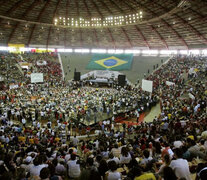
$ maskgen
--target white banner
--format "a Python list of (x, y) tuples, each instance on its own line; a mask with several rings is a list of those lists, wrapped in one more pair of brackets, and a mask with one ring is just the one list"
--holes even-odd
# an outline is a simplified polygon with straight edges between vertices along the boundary
[(166, 85), (169, 86), (174, 86), (176, 84), (174, 82), (166, 81)]
[(153, 90), (153, 81), (146, 80), (142, 79), (142, 90), (149, 92), (153, 93), (152, 92)]
[(30, 69), (28, 68), (32, 66), (32, 63), (24, 62), (19, 62), (19, 66), (20, 65), (22, 69)]
[(19, 87), (18, 84), (12, 84), (10, 85), (9, 86), (10, 89), (15, 89)]
[(48, 65), (47, 64), (47, 62), (42, 60), (38, 60), (40, 61), (37, 61), (37, 65), (40, 66)]
[(31, 83), (34, 83), (43, 82), (43, 73), (32, 73), (31, 76)]

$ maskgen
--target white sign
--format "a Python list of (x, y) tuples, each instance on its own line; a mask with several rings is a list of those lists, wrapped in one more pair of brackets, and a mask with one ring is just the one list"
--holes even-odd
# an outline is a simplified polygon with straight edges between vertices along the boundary
[(142, 79), (142, 90), (149, 92), (153, 93), (152, 92), (153, 88), (153, 81), (146, 80)]
[(174, 82), (166, 81), (166, 85), (169, 86), (174, 86), (176, 84)]
[(21, 66), (23, 70), (24, 69), (29, 69), (29, 66)]
[(37, 64), (38, 66), (42, 66), (47, 65), (47, 62), (45, 61), (40, 60), (36, 62), (38, 63)]
[(31, 83), (34, 83), (43, 82), (43, 73), (32, 73), (31, 76)]
[(10, 89), (15, 89), (19, 87), (18, 84), (12, 84), (10, 85), (9, 86)]

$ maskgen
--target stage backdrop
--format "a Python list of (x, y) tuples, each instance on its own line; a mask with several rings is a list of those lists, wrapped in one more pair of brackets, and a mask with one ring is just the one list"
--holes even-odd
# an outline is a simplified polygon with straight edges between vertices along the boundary
[(91, 60), (87, 66), (87, 69), (100, 70), (111, 70), (116, 71), (129, 70), (131, 69), (131, 65), (133, 60), (133, 54), (94, 54)]

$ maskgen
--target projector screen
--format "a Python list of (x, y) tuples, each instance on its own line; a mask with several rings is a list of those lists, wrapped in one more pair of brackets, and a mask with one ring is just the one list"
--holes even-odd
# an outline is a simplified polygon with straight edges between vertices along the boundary
[(32, 73), (31, 76), (31, 83), (34, 83), (43, 82), (43, 73)]
[(142, 79), (142, 90), (149, 92), (153, 93), (152, 92), (153, 88), (153, 81), (146, 80)]

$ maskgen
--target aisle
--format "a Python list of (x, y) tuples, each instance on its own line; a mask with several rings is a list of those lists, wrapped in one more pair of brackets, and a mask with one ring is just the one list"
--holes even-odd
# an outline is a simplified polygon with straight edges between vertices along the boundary
[(160, 103), (157, 104), (157, 105), (152, 108), (150, 112), (145, 116), (147, 117), (144, 117), (144, 121), (147, 122), (152, 122), (155, 117), (158, 117), (161, 112), (160, 105)]

